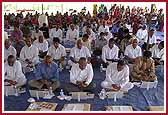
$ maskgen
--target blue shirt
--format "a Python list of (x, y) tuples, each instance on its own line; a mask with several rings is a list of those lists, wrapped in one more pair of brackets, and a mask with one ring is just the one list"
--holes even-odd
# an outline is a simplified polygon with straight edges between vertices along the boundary
[(111, 32), (114, 33), (118, 33), (118, 31), (120, 27), (116, 25), (115, 24), (112, 28)]
[(35, 72), (35, 79), (38, 80), (42, 79), (54, 81), (59, 80), (59, 74), (58, 65), (57, 64), (53, 62), (49, 65), (48, 65), (43, 62), (39, 64), (38, 65)]

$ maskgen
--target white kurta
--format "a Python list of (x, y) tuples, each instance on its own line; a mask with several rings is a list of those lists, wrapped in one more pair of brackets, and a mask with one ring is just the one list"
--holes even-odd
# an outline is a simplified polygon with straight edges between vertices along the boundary
[[(154, 35), (151, 37), (149, 37), (149, 44), (156, 44), (157, 43), (156, 36)], [(148, 38), (147, 38), (143, 41), (147, 43)]]
[(78, 32), (75, 28), (73, 31), (70, 29), (69, 29), (66, 34), (66, 39), (71, 41), (75, 41), (74, 40), (76, 37), (78, 40), (79, 36), (79, 30)]
[(112, 63), (107, 67), (106, 74), (106, 78), (101, 84), (102, 87), (106, 89), (112, 89), (112, 84), (117, 84), (121, 86), (121, 90), (123, 91), (127, 91), (132, 88), (133, 88), (133, 84), (129, 82), (129, 68), (126, 64), (123, 70), (119, 71), (117, 69), (117, 63)]
[(136, 34), (136, 36), (139, 40), (140, 44), (143, 44), (144, 43), (144, 39), (145, 41), (148, 37), (148, 32), (145, 28), (145, 30), (141, 29), (139, 29)]
[(134, 58), (132, 59), (142, 56), (142, 49), (138, 46), (134, 49), (132, 45), (133, 44), (129, 45), (128, 45), (125, 50), (124, 55), (128, 56), (130, 58)]
[[(5, 63), (4, 68), (5, 78), (3, 79), (13, 80), (17, 82), (17, 85), (15, 86), (20, 86), (25, 85), (27, 80), (26, 80), (25, 76), (22, 71), (22, 67), (20, 62), (16, 60), (13, 66), (9, 66), (8, 62)], [(6, 82), (5, 85), (10, 84)]]
[(8, 49), (4, 48), (4, 60), (7, 60), (8, 56), (11, 55), (15, 56), (15, 58), (17, 53), (16, 50), (13, 46), (10, 46)]
[(34, 38), (38, 39), (39, 37), (39, 36), (43, 35), (43, 32), (39, 30), (38, 34), (36, 31), (33, 31), (32, 33), (32, 37), (34, 40)]
[(107, 26), (103, 27), (105, 26), (101, 25), (98, 30), (99, 34), (102, 32), (109, 32), (109, 27)]
[(53, 59), (58, 60), (62, 57), (66, 56), (66, 51), (64, 46), (60, 44), (59, 45), (57, 49), (56, 49), (54, 45), (50, 46), (48, 51), (48, 55), (52, 56)]
[(113, 36), (111, 32), (108, 32), (108, 35), (106, 37), (107, 41), (109, 41), (109, 39), (113, 38)]
[(61, 40), (62, 40), (62, 36), (63, 34), (61, 29), (58, 29), (56, 32), (56, 28), (54, 28), (50, 30), (49, 34), (50, 38), (54, 39), (53, 38), (53, 37), (57, 37)]
[(152, 57), (155, 58), (162, 58), (160, 59), (164, 60), (164, 48), (160, 50), (158, 47), (158, 45), (154, 45), (150, 50), (152, 53)]
[(96, 40), (96, 36), (94, 32), (92, 31), (90, 35), (89, 36), (89, 40), (91, 43), (92, 40)]
[(38, 39), (36, 40), (35, 40), (33, 44), (35, 44), (33, 45), (37, 47), (39, 51), (43, 51), (44, 52), (48, 51), (48, 41), (44, 39), (43, 43), (40, 43)]
[(102, 59), (106, 64), (107, 60), (105, 59), (118, 59), (119, 48), (114, 44), (113, 48), (111, 50), (108, 45), (109, 44), (105, 45), (102, 49)]
[(39, 51), (37, 47), (33, 45), (32, 44), (29, 48), (26, 44), (22, 49), (20, 53), (20, 58), (22, 62), (25, 62), (26, 59), (28, 59), (34, 63), (32, 64), (36, 64), (39, 63), (39, 59), (38, 54), (39, 56)]
[(85, 58), (91, 57), (91, 56), (90, 52), (88, 48), (84, 46), (83, 45), (81, 49), (80, 49), (76, 47), (72, 48), (70, 53), (70, 57), (73, 57), (76, 61), (80, 61), (78, 60), (82, 57), (86, 57)]
[(165, 60), (164, 49), (164, 47), (159, 53), (159, 59), (160, 57), (162, 62), (163, 61)]
[(47, 27), (48, 25), (48, 18), (45, 14), (41, 14), (43, 15), (40, 15), (38, 19), (39, 27), (42, 27), (44, 22), (45, 24), (46, 22)]
[(87, 64), (86, 68), (83, 70), (82, 71), (79, 67), (79, 64), (74, 64), (71, 69), (70, 74), (70, 82), (74, 84), (76, 84), (77, 81), (87, 81), (85, 82), (88, 86), (92, 81), (93, 77), (93, 69), (91, 65), (92, 64)]

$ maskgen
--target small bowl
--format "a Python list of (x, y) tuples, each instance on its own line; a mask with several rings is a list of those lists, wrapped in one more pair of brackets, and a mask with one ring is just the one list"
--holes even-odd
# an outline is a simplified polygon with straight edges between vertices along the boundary
[(34, 98), (30, 98), (27, 100), (30, 104), (31, 103), (35, 102), (35, 99)]
[(71, 96), (65, 96), (65, 100), (69, 101), (73, 98)]

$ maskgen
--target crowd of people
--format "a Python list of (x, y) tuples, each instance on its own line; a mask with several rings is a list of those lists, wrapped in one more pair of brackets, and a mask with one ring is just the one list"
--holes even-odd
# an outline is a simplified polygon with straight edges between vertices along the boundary
[[(164, 17), (163, 10), (161, 9), (157, 11), (153, 10), (150, 11), (146, 8), (134, 7), (130, 10), (129, 5), (126, 9), (124, 6), (120, 7), (114, 4), (108, 12), (105, 6), (99, 11), (95, 8), (92, 16), (90, 12), (86, 12), (85, 8), (80, 12), (75, 11), (68, 14), (68, 12), (63, 14), (59, 12), (48, 14), (48, 12), (40, 14), (37, 12), (34, 14), (28, 12), (24, 18), (22, 12), (15, 14), (4, 14), (4, 37), (5, 41), (4, 54), (4, 72), (5, 74), (4, 79), (5, 85), (21, 87), (28, 83), (31, 88), (39, 90), (52, 88), (54, 90), (58, 89), (60, 85), (64, 85), (65, 91), (69, 92), (74, 91), (91, 91), (96, 89), (96, 85), (100, 85), (95, 83), (93, 80), (94, 74), (93, 68), (99, 67), (106, 68), (106, 78), (101, 84), (101, 87), (107, 90), (113, 90), (117, 91), (121, 90), (126, 91), (130, 90), (134, 86), (132, 82), (145, 81), (154, 81), (158, 79), (155, 73), (155, 69), (164, 65), (164, 41), (156, 39), (155, 32), (158, 31), (163, 31), (164, 21)], [(70, 67), (70, 79), (69, 84), (62, 84), (59, 79), (59, 72), (67, 67)], [(27, 81), (25, 74), (32, 71), (34, 76), (32, 80)], [(67, 42), (74, 45), (69, 49), (65, 44)]]

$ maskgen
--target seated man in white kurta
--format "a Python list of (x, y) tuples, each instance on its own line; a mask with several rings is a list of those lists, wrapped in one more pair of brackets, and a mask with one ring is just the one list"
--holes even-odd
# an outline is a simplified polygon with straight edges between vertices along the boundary
[(77, 45), (73, 48), (71, 50), (70, 54), (70, 58), (69, 65), (71, 65), (71, 67), (74, 63), (78, 63), (80, 58), (83, 57), (87, 58), (87, 62), (90, 63), (91, 57), (91, 55), (89, 49), (87, 47), (83, 46), (83, 43), (81, 39), (77, 40)]
[(4, 54), (4, 61), (6, 62), (7, 59), (9, 55), (12, 55), (16, 57), (17, 51), (16, 53), (16, 49), (11, 45), (11, 43), (10, 39), (5, 39), (5, 43)]
[(79, 63), (73, 65), (70, 72), (70, 84), (68, 84), (65, 86), (65, 90), (68, 92), (72, 92), (87, 91), (92, 91), (96, 86), (97, 85), (92, 82), (93, 76), (93, 70), (92, 65), (87, 63), (87, 59), (83, 57), (82, 56), (79, 60)]
[(22, 67), (20, 62), (16, 60), (15, 56), (11, 55), (10, 55), (7, 60), (5, 64), (4, 65), (4, 71), (5, 75), (4, 82), (5, 82), (4, 84), (9, 86), (13, 86), (20, 87), (24, 85), (25, 85), (27, 80), (26, 80), (25, 76), (22, 71)]
[(144, 26), (138, 30), (136, 34), (136, 36), (139, 40), (139, 44), (141, 45), (144, 44), (144, 40), (148, 38), (148, 32), (146, 28), (146, 25), (142, 25)]
[(70, 41), (75, 42), (76, 40), (74, 39), (79, 38), (79, 31), (75, 29), (74, 25), (72, 24), (71, 24), (69, 29), (68, 30), (66, 34), (66, 39)]
[(127, 61), (128, 59), (128, 62), (132, 64), (133, 63), (134, 63), (136, 58), (142, 56), (142, 48), (141, 50), (140, 46), (138, 46), (139, 41), (137, 40), (139, 39), (133, 38), (132, 40), (132, 44), (128, 45), (126, 48), (124, 54)]
[(32, 37), (33, 41), (39, 38), (40, 35), (43, 35), (43, 32), (39, 30), (39, 26), (36, 26), (35, 29), (36, 30), (32, 32)]
[(152, 54), (152, 57), (155, 61), (155, 66), (158, 65), (160, 65), (163, 60), (164, 62), (164, 41), (162, 41), (157, 45), (155, 45), (150, 49)]
[(23, 68), (23, 72), (25, 73), (28, 72), (33, 71), (34, 66), (38, 64), (39, 62), (39, 58), (38, 54), (39, 56), (39, 51), (37, 47), (32, 44), (32, 39), (29, 37), (25, 39), (26, 44), (22, 49), (20, 53), (20, 60), (22, 64)]
[(129, 82), (129, 67), (126, 65), (125, 65), (124, 61), (120, 60), (119, 59), (118, 63), (112, 63), (107, 67), (106, 74), (106, 78), (101, 84), (102, 88), (104, 88), (108, 90), (117, 91), (121, 90), (122, 91), (127, 91), (131, 89), (132, 87), (133, 89), (133, 84)]
[(61, 64), (62, 66), (65, 65), (65, 61), (66, 51), (64, 46), (60, 44), (60, 39), (58, 37), (54, 37), (53, 40), (53, 45), (49, 47), (48, 53), (47, 54), (51, 56), (54, 60), (54, 62), (58, 63), (56, 64)]
[(52, 38), (57, 37), (62, 41), (62, 37), (63, 35), (62, 31), (59, 26), (58, 23), (55, 27), (54, 29), (53, 27), (49, 33), (50, 39), (54, 39)]
[(102, 59), (104, 63), (106, 66), (113, 62), (116, 62), (118, 59), (119, 48), (114, 44), (114, 40), (112, 37), (109, 41), (109, 43), (103, 47), (102, 52)]
[(40, 58), (44, 58), (46, 56), (48, 49), (48, 42), (45, 38), (44, 40), (44, 36), (42, 35), (40, 35), (38, 39), (34, 41), (34, 43), (33, 44), (38, 48), (39, 52), (39, 56)]

